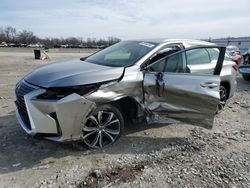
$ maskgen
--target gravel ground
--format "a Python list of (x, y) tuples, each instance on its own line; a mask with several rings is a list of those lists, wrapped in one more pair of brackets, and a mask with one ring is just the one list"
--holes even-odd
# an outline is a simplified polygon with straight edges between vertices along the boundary
[(0, 49), (0, 138), (0, 187), (127, 187), (245, 187), (250, 187), (250, 149), (250, 83), (243, 81), (241, 77), (237, 77), (238, 85), (235, 95), (228, 103), (224, 110), (216, 117), (213, 130), (208, 130), (184, 124), (153, 124), (149, 125), (139, 124), (127, 125), (125, 134), (115, 145), (101, 150), (90, 150), (79, 142), (69, 143), (56, 143), (45, 140), (32, 138), (26, 135), (19, 126), (15, 117), (14, 94), (15, 83), (24, 75), (37, 66), (56, 60), (74, 57), (78, 58), (88, 54), (92, 51), (66, 51), (54, 50), (50, 52), (51, 61), (33, 60), (32, 49)]

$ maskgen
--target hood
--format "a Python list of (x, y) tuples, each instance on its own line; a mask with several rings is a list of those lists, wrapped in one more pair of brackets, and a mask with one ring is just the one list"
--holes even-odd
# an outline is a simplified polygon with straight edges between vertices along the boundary
[(118, 79), (122, 76), (124, 69), (123, 67), (114, 67), (104, 66), (96, 64), (90, 63), (76, 59), (77, 60), (72, 60), (60, 62), (53, 63), (41, 66), (36, 69), (29, 74), (23, 79), (29, 83), (38, 86), (46, 88), (55, 87), (63, 87), (83, 85), (104, 82)]

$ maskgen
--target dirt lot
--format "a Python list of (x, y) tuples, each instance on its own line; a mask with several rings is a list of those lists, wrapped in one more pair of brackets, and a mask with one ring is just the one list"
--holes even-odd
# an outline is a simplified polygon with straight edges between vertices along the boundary
[(0, 178), (0, 187), (119, 187), (246, 187), (250, 187), (250, 88), (250, 84), (237, 77), (238, 85), (236, 94), (228, 103), (225, 109), (216, 117), (213, 130), (207, 130), (184, 124), (152, 125), (127, 125), (125, 134), (118, 143), (103, 150), (91, 150), (80, 143), (56, 143), (45, 140), (32, 138), (26, 135), (19, 126), (15, 117), (14, 92), (15, 84), (27, 73), (39, 65), (62, 59), (83, 57), (94, 50), (54, 50), (50, 51), (51, 61), (42, 61), (33, 59), (32, 49), (0, 49)]

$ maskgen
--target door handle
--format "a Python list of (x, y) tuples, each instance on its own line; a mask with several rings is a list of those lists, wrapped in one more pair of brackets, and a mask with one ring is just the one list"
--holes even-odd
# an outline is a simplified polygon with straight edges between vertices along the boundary
[(218, 84), (211, 82), (204, 82), (206, 83), (201, 83), (200, 86), (206, 88), (208, 88), (206, 87), (210, 88), (218, 87)]

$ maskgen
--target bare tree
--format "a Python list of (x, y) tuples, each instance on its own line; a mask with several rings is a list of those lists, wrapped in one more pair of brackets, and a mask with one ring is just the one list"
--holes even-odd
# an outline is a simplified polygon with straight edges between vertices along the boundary
[(122, 41), (120, 39), (113, 37), (108, 37), (108, 45), (112, 45), (116, 43)]
[(24, 44), (32, 44), (39, 43), (43, 44), (48, 47), (61, 47), (61, 45), (68, 45), (68, 47), (83, 47), (83, 46), (87, 47), (96, 48), (100, 47), (101, 48), (109, 46), (116, 43), (120, 41), (120, 39), (113, 37), (108, 37), (108, 39), (104, 39), (88, 38), (84, 41), (82, 37), (78, 37), (58, 38), (47, 38), (49, 37), (42, 39), (37, 37), (33, 32), (25, 30), (23, 30), (17, 33), (16, 29), (13, 27), (9, 26), (7, 27), (0, 27), (0, 43), (3, 42), (11, 43)]
[(0, 27), (0, 44), (2, 42), (6, 42), (6, 40), (3, 27)]
[(37, 42), (37, 38), (33, 33), (33, 32), (25, 30), (24, 30), (20, 32), (19, 32), (17, 36), (17, 39), (18, 43), (28, 44), (35, 43)]
[(6, 38), (6, 42), (10, 42), (8, 43), (13, 42), (17, 42), (15, 41), (16, 39), (16, 29), (10, 26), (6, 27), (5, 26), (4, 33), (4, 34)]
[(66, 40), (69, 45), (76, 46), (81, 44), (81, 41), (77, 40), (79, 39), (75, 37), (69, 37), (71, 38), (67, 38)]

